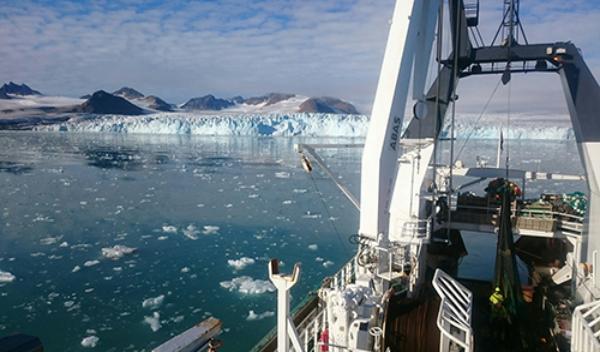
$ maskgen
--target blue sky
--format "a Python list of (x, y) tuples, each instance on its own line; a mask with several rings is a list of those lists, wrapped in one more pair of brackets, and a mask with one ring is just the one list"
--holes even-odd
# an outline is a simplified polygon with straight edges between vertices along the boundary
[[(373, 99), (394, 0), (271, 0), (253, 1), (231, 0), (207, 1), (56, 1), (0, 0), (0, 76), (3, 81), (25, 82), (47, 94), (78, 96), (100, 89), (112, 91), (125, 85), (133, 87), (146, 94), (155, 94), (171, 102), (180, 103), (191, 97), (210, 93), (226, 97), (235, 95), (254, 96), (273, 91), (290, 92), (311, 96), (324, 95), (336, 96), (353, 102), (366, 113)], [(594, 0), (523, 0), (522, 19), (530, 42), (545, 42), (571, 39), (581, 48), (593, 72), (600, 78), (600, 1)], [(515, 104), (529, 102), (527, 109), (550, 110), (565, 109), (558, 78), (531, 75), (524, 79), (514, 79)], [(461, 85), (459, 93), (463, 98), (458, 107), (466, 111), (479, 111), (495, 82), (474, 79)], [(500, 20), (501, 0), (484, 0), (482, 4), (482, 31), (486, 40), (490, 40)]]

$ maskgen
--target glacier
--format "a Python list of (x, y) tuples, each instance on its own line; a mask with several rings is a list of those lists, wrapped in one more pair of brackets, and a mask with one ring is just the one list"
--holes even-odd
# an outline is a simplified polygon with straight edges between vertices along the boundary
[[(168, 112), (139, 116), (107, 115), (77, 115), (64, 122), (33, 127), (37, 131), (92, 132), (100, 133), (163, 134), (221, 136), (288, 136), (331, 137), (365, 137), (368, 129), (369, 117), (365, 115), (358, 115), (303, 113), (284, 114), (280, 113), (264, 114), (216, 114), (212, 115), (192, 113)], [(505, 114), (492, 114), (481, 120), (474, 115), (465, 114), (458, 117), (455, 124), (455, 138), (460, 139), (498, 139), (501, 129), (505, 130), (504, 139), (531, 139), (564, 140), (574, 139), (574, 132), (567, 117), (560, 115), (518, 115), (511, 117), (511, 123), (507, 133)], [(441, 134), (443, 138), (451, 137), (448, 117), (447, 123)]]

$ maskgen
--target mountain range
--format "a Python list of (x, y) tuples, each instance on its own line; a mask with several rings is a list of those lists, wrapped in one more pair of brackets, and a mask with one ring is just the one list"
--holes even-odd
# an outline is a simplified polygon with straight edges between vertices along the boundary
[(154, 95), (146, 95), (130, 87), (123, 87), (111, 93), (101, 90), (82, 96), (78, 99), (62, 97), (48, 97), (24, 84), (10, 82), (0, 87), (0, 99), (12, 101), (15, 103), (0, 103), (0, 113), (31, 112), (30, 110), (39, 110), (45, 113), (63, 113), (67, 112), (101, 114), (138, 115), (160, 111), (164, 112), (185, 111), (235, 113), (291, 113), (295, 112), (322, 113), (358, 114), (357, 109), (350, 103), (337, 98), (329, 97), (308, 97), (295, 94), (283, 93), (270, 93), (260, 96), (245, 98), (241, 96), (237, 96), (230, 98), (222, 98), (209, 94), (192, 98), (180, 105), (171, 104)]

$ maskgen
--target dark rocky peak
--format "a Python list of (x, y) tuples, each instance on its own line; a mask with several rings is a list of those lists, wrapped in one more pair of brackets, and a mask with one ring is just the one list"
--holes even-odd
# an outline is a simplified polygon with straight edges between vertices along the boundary
[(313, 97), (308, 99), (301, 104), (299, 108), (299, 112), (314, 113), (328, 113), (351, 114), (359, 114), (356, 108), (350, 103), (344, 101), (340, 99), (331, 97)]
[(12, 94), (25, 96), (28, 95), (42, 95), (40, 92), (32, 89), (24, 83), (19, 85), (11, 81), (7, 84), (5, 84), (1, 87), (0, 88), (0, 94), (4, 93), (5, 94)]
[(189, 100), (181, 106), (183, 109), (190, 110), (212, 110), (214, 111), (223, 109), (234, 105), (234, 103), (228, 100), (222, 99), (209, 94), (202, 97), (193, 98)]
[(76, 112), (81, 112), (97, 114), (108, 114), (131, 115), (139, 115), (144, 114), (144, 110), (121, 97), (116, 96), (101, 90), (96, 92), (84, 103), (75, 109)]

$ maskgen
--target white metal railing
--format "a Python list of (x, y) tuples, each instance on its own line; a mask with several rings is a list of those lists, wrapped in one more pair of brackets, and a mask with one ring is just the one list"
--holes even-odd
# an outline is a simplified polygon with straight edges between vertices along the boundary
[(572, 328), (571, 351), (576, 352), (587, 352), (600, 351), (600, 301), (596, 301), (589, 303), (580, 305), (575, 308), (572, 319)]
[(473, 352), (473, 331), (471, 325), (471, 321), (473, 298), (471, 291), (440, 269), (437, 269), (434, 275), (433, 282), (434, 287), (441, 299), (437, 322), (437, 325), (440, 331), (440, 352), (456, 351), (456, 347), (465, 352)]
[[(582, 216), (549, 210), (529, 209), (525, 209), (517, 208), (513, 206), (512, 210), (516, 217), (536, 217), (556, 220), (556, 230), (560, 232), (576, 235), (581, 235), (584, 228), (584, 217)], [(485, 211), (487, 215), (497, 214), (499, 210), (499, 207), (493, 206), (492, 207), (467, 205), (460, 204), (457, 209), (457, 212), (473, 210), (478, 211)]]
[(356, 268), (356, 255), (345, 264), (345, 265), (341, 267), (339, 271), (335, 273), (332, 277), (331, 288), (338, 288), (343, 290), (347, 285), (353, 282), (355, 278)]
[(319, 342), (320, 342), (321, 335), (327, 326), (327, 321), (326, 308), (319, 311), (315, 310), (296, 327), (299, 334), (300, 341), (303, 346), (303, 352), (307, 352), (318, 351)]
[(410, 238), (413, 240), (429, 240), (431, 233), (431, 219), (417, 219), (403, 222), (402, 227), (401, 234), (402, 238)]

